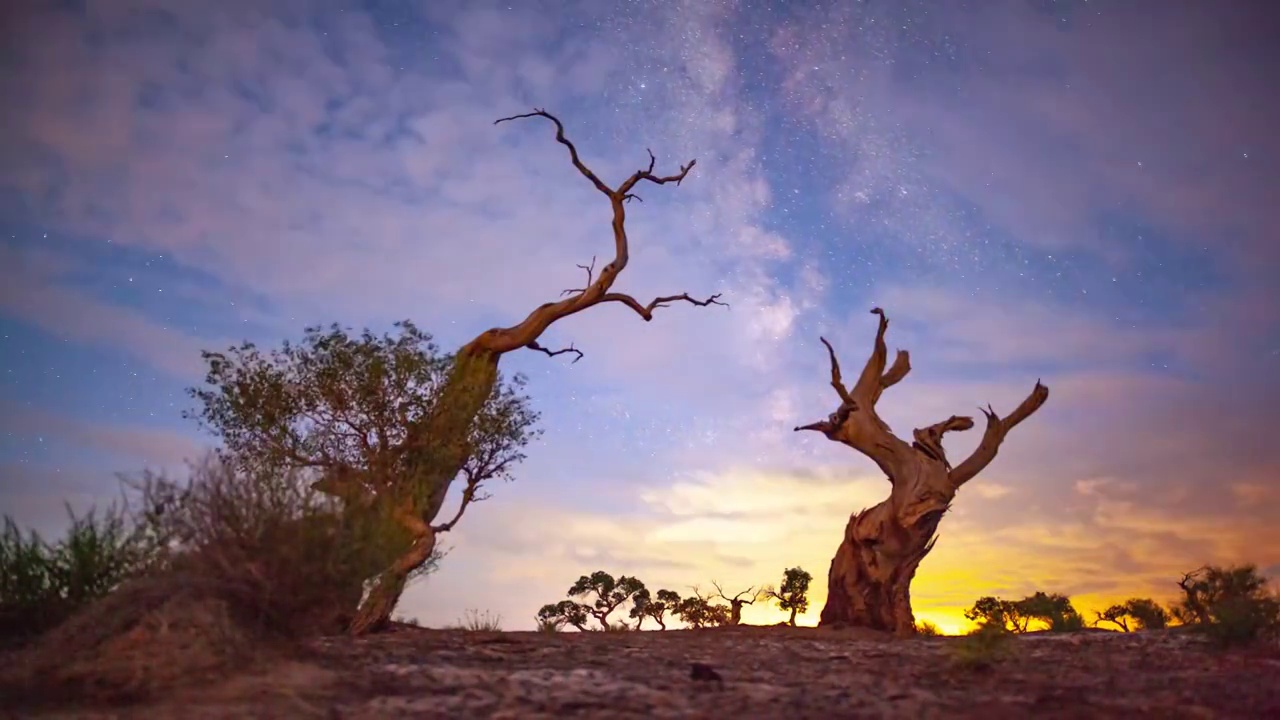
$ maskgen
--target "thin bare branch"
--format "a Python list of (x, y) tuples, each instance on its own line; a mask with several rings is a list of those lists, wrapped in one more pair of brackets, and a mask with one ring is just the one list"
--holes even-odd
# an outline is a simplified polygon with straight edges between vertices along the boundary
[(577, 293), (584, 293), (591, 285), (594, 278), (594, 270), (596, 262), (596, 256), (593, 255), (590, 265), (577, 264), (576, 266), (586, 272), (587, 276), (586, 286), (582, 288), (563, 290), (561, 296)]
[(464, 488), (460, 504), (453, 518), (447, 522), (439, 525), (432, 526), (431, 530), (437, 533), (449, 532), (462, 517), (467, 507), (474, 502), (478, 502), (488, 499), (489, 495), (480, 495), (479, 491), (483, 478), (464, 471), (467, 475), (467, 483)]
[(494, 121), (494, 125), (515, 120), (536, 117), (543, 117), (553, 122), (556, 128), (556, 140), (568, 148), (572, 163), (577, 170), (592, 183), (599, 191), (612, 198), (616, 193), (600, 180), (598, 176), (581, 161), (576, 147), (565, 135), (564, 126), (558, 118), (542, 109), (535, 108), (533, 112), (506, 117)]
[(615, 256), (586, 287), (557, 302), (543, 304), (528, 314), (523, 321), (513, 326), (493, 328), (482, 333), (463, 348), (465, 352), (494, 358), (519, 348), (529, 347), (555, 322), (603, 302), (624, 302), (648, 321), (654, 309), (677, 300), (684, 300), (696, 305), (725, 304), (717, 301), (718, 294), (707, 300), (695, 300), (686, 294), (656, 299), (647, 306), (642, 306), (629, 296), (609, 292), (618, 276), (629, 262), (629, 243), (625, 227), (625, 205), (632, 199), (640, 199), (631, 191), (640, 181), (647, 181), (659, 185), (669, 183), (680, 184), (696, 164), (696, 159), (682, 166), (679, 173), (667, 176), (655, 175), (656, 158), (651, 151), (648, 167), (635, 172), (615, 190), (606, 185), (581, 161), (575, 145), (565, 137), (563, 124), (554, 116), (540, 108), (532, 112), (500, 119), (494, 124), (523, 118), (543, 117), (553, 122), (556, 128), (556, 140), (567, 147), (574, 167), (610, 199), (613, 215), (612, 227), (615, 245)]
[(524, 346), (528, 349), (544, 353), (550, 357), (554, 357), (561, 354), (572, 353), (576, 353), (576, 358), (570, 363), (573, 364), (580, 360), (584, 356), (583, 352), (577, 349), (571, 344), (567, 347), (556, 350), (551, 350), (541, 345), (535, 341), (533, 341)]
[(1040, 408), (1048, 398), (1049, 390), (1038, 380), (1033, 390), (1014, 411), (1002, 419), (989, 407), (983, 411), (986, 416), (987, 423), (984, 435), (979, 445), (970, 456), (949, 472), (949, 480), (955, 488), (959, 487), (982, 471), (996, 456), (1000, 446), (1008, 432)]
[(889, 323), (887, 317), (880, 307), (872, 308), (871, 313), (879, 316), (879, 324), (873, 350), (852, 390), (854, 397), (870, 405), (874, 405), (883, 389), (883, 379), (886, 373), (887, 357), (887, 348), (884, 337)]
[(677, 301), (684, 301), (697, 306), (719, 305), (729, 307), (727, 303), (719, 301), (720, 294), (715, 294), (704, 300), (698, 300), (685, 293), (678, 295), (658, 297), (642, 307), (639, 302), (629, 295), (621, 293), (609, 293), (601, 298), (600, 302), (619, 302), (625, 304), (636, 312), (646, 321), (651, 321), (653, 311), (658, 308), (666, 307), (671, 303)]
[(857, 406), (843, 382), (840, 366), (835, 352), (832, 346), (825, 338), (820, 336), (820, 340), (827, 350), (829, 356), (831, 371), (831, 384), (838, 394), (843, 403), (853, 404), (856, 407)]

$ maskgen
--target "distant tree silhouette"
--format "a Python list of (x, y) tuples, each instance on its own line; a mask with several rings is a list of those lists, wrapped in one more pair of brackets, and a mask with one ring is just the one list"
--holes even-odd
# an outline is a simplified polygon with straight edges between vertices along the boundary
[(675, 612), (688, 627), (695, 629), (728, 625), (730, 618), (730, 612), (727, 606), (713, 604), (710, 596), (705, 596), (695, 587), (693, 596), (687, 597), (680, 600), (676, 607)]
[(1022, 616), (1040, 620), (1046, 623), (1050, 632), (1062, 632), (1078, 630), (1084, 628), (1084, 621), (1067, 596), (1060, 594), (1047, 594), (1043, 592), (1037, 592), (1015, 603), (1018, 611)]
[(782, 585), (778, 590), (769, 585), (762, 589), (762, 594), (777, 601), (779, 608), (790, 612), (788, 623), (795, 628), (797, 614), (807, 611), (809, 604), (808, 592), (812, 577), (810, 573), (799, 567), (793, 567), (785, 570)]
[(630, 612), (630, 617), (637, 620), (636, 629), (640, 629), (645, 618), (652, 618), (662, 630), (666, 630), (665, 615), (670, 612), (674, 614), (680, 605), (681, 599), (676, 592), (666, 589), (658, 590), (655, 598), (646, 587), (635, 594), (633, 607)]
[(544, 605), (539, 611), (536, 617), (541, 627), (562, 627), (567, 624), (581, 631), (585, 631), (587, 622), (591, 616), (591, 608), (587, 605), (570, 600), (562, 600), (561, 602)]
[(636, 578), (624, 575), (616, 578), (604, 571), (597, 571), (589, 575), (582, 576), (570, 588), (567, 593), (571, 597), (588, 600), (590, 604), (583, 603), (589, 614), (597, 620), (603, 629), (610, 629), (608, 617), (620, 606), (645, 589), (644, 584)]
[[(1110, 622), (1125, 632), (1129, 632), (1134, 629), (1142, 630), (1147, 629), (1160, 629), (1166, 627), (1169, 619), (1169, 613), (1156, 602), (1148, 598), (1131, 598), (1123, 603), (1110, 606), (1103, 611), (1096, 613), (1095, 626), (1103, 622)], [(1134, 627), (1129, 626), (1132, 619)]]
[(730, 616), (727, 625), (736, 626), (740, 624), (743, 605), (750, 605), (763, 597), (762, 590), (752, 587), (738, 593), (730, 598), (717, 583), (713, 580), (712, 584), (716, 592), (715, 596), (729, 603)]
[(1170, 620), (1170, 614), (1165, 608), (1150, 598), (1132, 598), (1123, 603), (1128, 615), (1135, 620), (1139, 629), (1148, 630), (1164, 629)]
[(1014, 601), (1005, 600), (991, 596), (983, 596), (977, 600), (971, 608), (964, 613), (966, 618), (977, 623), (981, 626), (987, 626), (1004, 629), (1016, 633), (1026, 632), (1031, 618), (1023, 615), (1018, 604)]
[(880, 504), (851, 516), (829, 569), (828, 596), (820, 617), (820, 626), (852, 625), (892, 631), (905, 636), (916, 633), (910, 598), (910, 584), (921, 561), (932, 549), (938, 524), (961, 486), (979, 474), (995, 457), (1008, 433), (1042, 406), (1048, 397), (1048, 389), (1038, 382), (1028, 397), (1003, 419), (988, 406), (984, 434), (974, 453), (953, 468), (941, 443), (946, 433), (973, 428), (973, 418), (955, 416), (913, 432), (911, 443), (895, 435), (875, 411), (882, 392), (905, 379), (911, 368), (908, 352), (899, 350), (891, 366), (884, 337), (889, 322), (880, 307), (870, 311), (880, 317), (874, 349), (852, 388), (845, 385), (834, 349), (823, 337), (830, 361), (830, 383), (841, 402), (826, 419), (794, 429), (816, 431), (869, 457), (888, 477), (892, 495)]
[(1027, 633), (1032, 620), (1044, 621), (1051, 632), (1060, 632), (1078, 630), (1084, 627), (1084, 620), (1065, 595), (1037, 592), (1018, 601), (1011, 601), (989, 596), (980, 597), (965, 614), (966, 618), (983, 626), (997, 627), (1016, 633)]

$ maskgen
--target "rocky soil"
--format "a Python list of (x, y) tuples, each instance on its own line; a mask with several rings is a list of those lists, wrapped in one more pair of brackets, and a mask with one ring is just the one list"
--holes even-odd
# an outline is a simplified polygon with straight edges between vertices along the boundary
[(986, 718), (1280, 718), (1280, 652), (1276, 648), (1223, 651), (1208, 648), (1198, 636), (1183, 632), (1034, 634), (1014, 638), (997, 652), (982, 650), (965, 638), (921, 638), (899, 641), (872, 635), (810, 628), (752, 627), (694, 631), (541, 634), (529, 632), (475, 633), (402, 627), (358, 642), (335, 637), (315, 642), (301, 657), (264, 663), (238, 676), (131, 707), (31, 711), (18, 717), (105, 718), (606, 718)]

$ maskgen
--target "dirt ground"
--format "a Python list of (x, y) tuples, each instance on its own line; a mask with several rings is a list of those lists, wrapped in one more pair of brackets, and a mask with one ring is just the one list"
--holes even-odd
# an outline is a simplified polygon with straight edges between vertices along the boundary
[[(103, 718), (610, 718), (972, 718), (1280, 718), (1280, 652), (1275, 649), (1218, 651), (1186, 632), (1032, 634), (1014, 638), (994, 665), (965, 663), (965, 638), (921, 638), (899, 641), (872, 635), (809, 628), (755, 627), (690, 631), (544, 634), (529, 632), (474, 633), (399, 627), (391, 632), (353, 642), (342, 638), (321, 639), (296, 660), (271, 662), (228, 681), (205, 684), (162, 701), (116, 709), (47, 710), (16, 717)], [(708, 665), (722, 680), (690, 678), (693, 663)]]

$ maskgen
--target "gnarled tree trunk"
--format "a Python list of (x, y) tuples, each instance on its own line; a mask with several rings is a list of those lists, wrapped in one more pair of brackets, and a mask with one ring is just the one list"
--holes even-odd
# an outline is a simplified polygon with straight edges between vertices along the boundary
[[(385, 626), (404, 588), (408, 576), (430, 558), (438, 534), (450, 530), (475, 498), (476, 485), (469, 481), (460, 506), (452, 520), (433, 526), (451, 485), (463, 469), (470, 452), (468, 441), (474, 421), (497, 385), (499, 360), (506, 353), (527, 348), (552, 356), (573, 352), (581, 359), (582, 352), (572, 347), (552, 351), (537, 342), (554, 322), (601, 303), (618, 302), (632, 309), (645, 321), (652, 320), (654, 310), (680, 300), (697, 306), (724, 305), (716, 294), (702, 301), (685, 294), (657, 297), (644, 306), (628, 294), (612, 292), (613, 283), (629, 262), (629, 247), (625, 224), (625, 204), (636, 197), (635, 187), (643, 181), (659, 185), (680, 184), (697, 162), (693, 159), (676, 174), (661, 177), (653, 173), (657, 161), (650, 151), (648, 167), (633, 173), (616, 188), (609, 187), (582, 162), (573, 143), (566, 138), (561, 120), (541, 109), (530, 113), (500, 119), (494, 124), (537, 116), (551, 121), (556, 129), (555, 140), (567, 148), (573, 167), (609, 199), (613, 214), (612, 229), (616, 256), (596, 274), (594, 264), (579, 266), (588, 273), (585, 288), (564, 291), (565, 298), (539, 306), (516, 326), (486, 330), (461, 348), (455, 358), (455, 367), (437, 399), (436, 410), (410, 430), (405, 466), (398, 468), (388, 490), (392, 497), (377, 499), (409, 533), (410, 545), (374, 582), (374, 587), (362, 604), (349, 631), (357, 635)], [(347, 500), (370, 501), (366, 487), (349, 476), (345, 481), (331, 476), (314, 487)]]
[(983, 440), (971, 456), (953, 469), (940, 443), (945, 433), (973, 428), (972, 418), (954, 416), (940, 423), (914, 431), (911, 445), (896, 436), (875, 412), (882, 391), (902, 380), (910, 371), (909, 353), (900, 350), (890, 367), (884, 337), (889, 322), (879, 307), (872, 310), (880, 319), (874, 350), (856, 384), (850, 389), (844, 385), (835, 351), (823, 337), (831, 362), (831, 383), (842, 401), (840, 407), (825, 420), (795, 429), (819, 431), (834, 441), (844, 443), (872, 459), (886, 475), (892, 487), (889, 498), (874, 507), (851, 516), (829, 570), (828, 597), (820, 616), (820, 625), (866, 627), (908, 636), (916, 631), (910, 597), (910, 584), (921, 561), (932, 550), (938, 525), (960, 486), (975, 476), (993, 460), (1007, 432), (1038, 409), (1048, 397), (1048, 388), (1038, 382), (1030, 395), (1008, 417), (1000, 418), (992, 409), (984, 410), (987, 422)]

